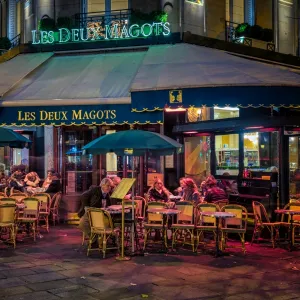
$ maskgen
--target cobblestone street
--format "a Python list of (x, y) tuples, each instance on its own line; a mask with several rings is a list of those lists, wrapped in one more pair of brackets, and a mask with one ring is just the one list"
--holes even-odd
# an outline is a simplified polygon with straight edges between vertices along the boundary
[(223, 258), (215, 258), (210, 254), (200, 254), (195, 255), (188, 251), (177, 255), (149, 254), (145, 256), (134, 257), (128, 262), (117, 262), (112, 251), (105, 260), (102, 256), (94, 252), (88, 259), (85, 249), (81, 244), (81, 234), (77, 229), (71, 226), (57, 226), (51, 228), (50, 234), (44, 234), (35, 244), (31, 239), (18, 243), (16, 251), (1, 244), (0, 249), (0, 299), (46, 300), (63, 298), (72, 300), (83, 299), (87, 300), (106, 299), (212, 299), (300, 299), (300, 251), (290, 253), (284, 249), (272, 249), (266, 245), (247, 246), (247, 253), (244, 257), (238, 250)]

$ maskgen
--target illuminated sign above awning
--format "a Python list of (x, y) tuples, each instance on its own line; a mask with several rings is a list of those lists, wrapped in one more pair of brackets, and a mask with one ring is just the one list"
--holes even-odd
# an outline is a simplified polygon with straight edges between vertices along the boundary
[(32, 30), (32, 44), (51, 44), (58, 43), (81, 42), (122, 39), (141, 38), (146, 38), (150, 36), (169, 36), (171, 33), (170, 26), (170, 22), (154, 22), (152, 23), (145, 23), (142, 25), (135, 24), (129, 25), (127, 24), (121, 25), (118, 23), (113, 23), (110, 25), (95, 27), (70, 29), (64, 28), (60, 28), (56, 31), (44, 31)]

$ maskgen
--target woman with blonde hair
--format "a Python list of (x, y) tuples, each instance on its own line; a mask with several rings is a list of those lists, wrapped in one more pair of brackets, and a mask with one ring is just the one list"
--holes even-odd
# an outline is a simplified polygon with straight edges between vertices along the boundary
[(149, 201), (159, 201), (168, 202), (169, 200), (170, 193), (164, 186), (162, 182), (158, 177), (154, 182), (152, 186), (148, 191), (149, 199)]
[(201, 197), (196, 184), (193, 179), (189, 178), (185, 178), (184, 183), (184, 191), (182, 200), (185, 201), (191, 201), (197, 204), (201, 202)]

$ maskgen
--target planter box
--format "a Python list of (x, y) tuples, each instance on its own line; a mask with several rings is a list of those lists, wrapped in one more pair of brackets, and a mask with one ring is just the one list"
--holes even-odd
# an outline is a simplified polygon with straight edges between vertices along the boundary
[(255, 39), (246, 37), (240, 37), (235, 40), (235, 43), (243, 44), (244, 45), (257, 48), (266, 50), (271, 51), (275, 51), (275, 44), (271, 42), (267, 42), (260, 40)]

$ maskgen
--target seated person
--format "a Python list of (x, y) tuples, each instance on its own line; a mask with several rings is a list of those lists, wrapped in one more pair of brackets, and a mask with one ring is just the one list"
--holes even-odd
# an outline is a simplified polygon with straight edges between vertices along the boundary
[(149, 200), (150, 201), (155, 201), (168, 202), (169, 200), (170, 193), (164, 186), (161, 180), (160, 179), (156, 179), (154, 182), (152, 187), (148, 190)]
[(104, 203), (103, 203), (102, 199), (106, 200), (105, 207), (107, 207), (111, 205), (110, 200), (110, 192), (113, 185), (112, 180), (108, 178), (104, 178), (101, 182), (99, 186), (93, 187), (92, 187), (87, 191), (83, 193), (80, 197), (81, 206), (78, 215), (80, 219), (79, 227), (80, 231), (81, 229), (85, 234), (87, 237), (90, 233), (90, 227), (88, 217), (85, 210), (85, 207), (89, 207), (102, 208)]
[(55, 176), (52, 176), (52, 178), (51, 182), (48, 187), (45, 191), (45, 193), (47, 193), (52, 197), (57, 193), (61, 191), (61, 184), (59, 178)]
[(50, 185), (52, 181), (52, 178), (54, 174), (55, 173), (51, 170), (50, 169), (47, 173), (47, 177), (43, 183), (42, 188), (45, 190), (47, 190)]
[(37, 173), (35, 172), (31, 172), (27, 174), (26, 175), (24, 180), (25, 184), (25, 189), (26, 187), (27, 191), (34, 192), (37, 187), (39, 187), (40, 179)]
[(179, 182), (179, 186), (174, 192), (179, 196), (183, 196), (184, 193), (185, 179), (183, 176), (182, 178), (180, 178)]
[(21, 170), (22, 169), (18, 169), (11, 175), (9, 185), (10, 187), (15, 189), (16, 190), (20, 190), (18, 191), (24, 192), (24, 187), (23, 174)]
[(207, 191), (204, 200), (210, 203), (212, 203), (221, 200), (227, 199), (227, 195), (225, 191), (221, 188), (217, 186), (217, 181), (213, 178), (208, 178), (207, 182), (206, 180)]
[(197, 187), (196, 184), (193, 179), (189, 178), (185, 178), (184, 183), (183, 192), (184, 190), (182, 200), (185, 201), (190, 201), (195, 203), (196, 204), (200, 203), (201, 201), (201, 197)]

